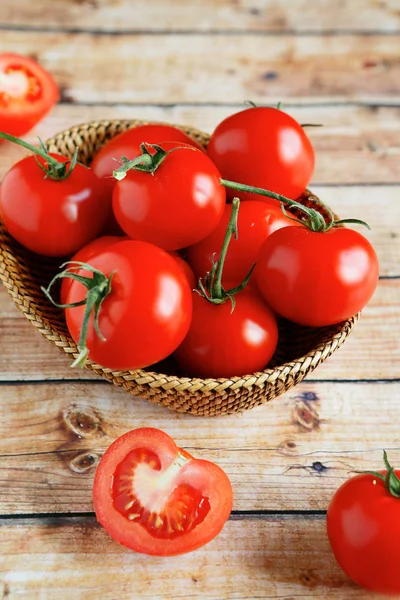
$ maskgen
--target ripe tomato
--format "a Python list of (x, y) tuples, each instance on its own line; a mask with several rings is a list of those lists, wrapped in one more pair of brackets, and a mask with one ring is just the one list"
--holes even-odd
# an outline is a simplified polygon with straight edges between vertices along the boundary
[(115, 184), (113, 195), (113, 210), (118, 222), (127, 235), (133, 239), (151, 242), (168, 251), (181, 249), (196, 243), (211, 233), (221, 219), (224, 209), (226, 197), (225, 189), (220, 185), (220, 174), (208, 156), (199, 150), (173, 142), (165, 142), (160, 144), (165, 152), (180, 147), (166, 156), (164, 160), (153, 174), (136, 170), (129, 170), (125, 178)]
[(296, 323), (316, 327), (338, 323), (350, 317), (362, 309), (372, 297), (378, 282), (379, 270), (378, 260), (375, 251), (366, 238), (356, 231), (342, 227), (336, 227), (322, 233), (313, 232), (304, 226), (297, 226), (280, 229), (269, 236), (260, 249), (254, 274), (257, 285), (267, 304), (278, 314)]
[[(207, 150), (209, 155), (218, 168), (223, 178), (237, 182), (267, 189), (293, 199), (298, 198), (307, 186), (313, 174), (315, 158), (312, 146), (302, 127), (291, 117), (281, 110), (270, 107), (256, 107), (246, 109), (228, 117), (218, 125), (211, 137)], [(237, 194), (241, 200), (260, 199), (252, 193), (242, 192)], [(235, 193), (229, 190), (227, 194), (231, 197)]]
[(0, 130), (15, 136), (23, 135), (35, 126), (53, 106), (58, 101), (59, 95), (58, 88), (51, 75), (37, 63), (30, 58), (11, 53), (0, 54)]
[[(111, 281), (111, 292), (103, 299), (99, 312), (99, 329), (104, 339), (99, 338), (94, 328), (93, 317), (90, 319), (86, 341), (90, 359), (105, 367), (118, 370), (133, 370), (146, 367), (162, 360), (174, 351), (184, 338), (190, 325), (192, 310), (191, 292), (186, 277), (174, 259), (160, 248), (148, 243), (130, 240), (111, 244), (101, 249), (90, 257), (87, 262), (108, 277), (113, 273)], [(85, 306), (65, 308), (67, 326), (74, 341), (78, 344), (82, 328)], [(87, 291), (83, 284), (74, 280), (64, 296), (66, 305), (82, 301), (87, 296)], [(79, 275), (93, 276), (82, 268), (77, 271)]]
[[(343, 570), (355, 583), (376, 593), (392, 595), (396, 598), (400, 597), (400, 580), (399, 576), (400, 554), (400, 547), (397, 541), (400, 537), (400, 498), (393, 496), (386, 488), (385, 484), (380, 478), (370, 474), (360, 474), (346, 481), (336, 492), (329, 505), (327, 513), (327, 531), (330, 544), (336, 559)], [(400, 477), (400, 471), (395, 471), (396, 475)]]
[[(238, 239), (232, 238), (224, 264), (224, 270), (223, 281), (229, 281), (236, 285), (240, 285), (256, 261), (259, 249), (266, 238), (274, 231), (282, 227), (290, 226), (294, 224), (289, 218), (284, 215), (278, 202), (272, 200), (271, 202), (259, 201), (249, 201), (241, 204), (238, 216)], [(219, 254), (231, 214), (231, 205), (226, 205), (223, 216), (216, 227), (209, 236), (187, 249), (187, 258), (197, 278), (202, 277), (210, 270), (214, 262), (219, 259)]]
[[(10, 234), (20, 243), (33, 252), (48, 256), (64, 256), (71, 255), (98, 235), (104, 225), (110, 210), (109, 199), (105, 196), (101, 180), (87, 167), (77, 164), (70, 175), (65, 179), (57, 181), (45, 176), (39, 167), (34, 156), (28, 156), (15, 164), (5, 175), (0, 191), (0, 216)], [(55, 154), (49, 154), (60, 162), (68, 162), (68, 158)], [(45, 162), (40, 156), (37, 160), (44, 166)]]
[(117, 162), (122, 156), (132, 160), (141, 154), (140, 145), (142, 143), (158, 144), (167, 141), (173, 141), (186, 144), (201, 149), (203, 148), (194, 140), (177, 127), (161, 123), (151, 123), (134, 127), (118, 135), (105, 144), (95, 156), (91, 165), (91, 167), (98, 177), (104, 178), (104, 185), (106, 185), (111, 195), (116, 180), (112, 177), (113, 172), (118, 166)]
[(195, 550), (212, 540), (221, 530), (232, 510), (233, 494), (230, 482), (224, 471), (214, 463), (193, 457), (185, 451), (179, 448), (167, 434), (157, 429), (143, 428), (131, 431), (120, 437), (111, 445), (100, 460), (94, 480), (93, 499), (97, 519), (109, 534), (119, 543), (135, 551), (151, 555), (168, 556), (181, 554)]
[(184, 273), (188, 281), (189, 285), (192, 290), (196, 287), (196, 280), (195, 276), (191, 267), (186, 260), (179, 255), (178, 252), (173, 251), (169, 253), (174, 259)]
[(188, 334), (175, 353), (175, 357), (180, 366), (191, 376), (219, 378), (243, 375), (263, 370), (271, 359), (277, 345), (278, 331), (274, 315), (264, 303), (258, 292), (250, 288), (246, 288), (235, 296), (236, 305), (233, 311), (229, 299), (221, 304), (212, 304), (196, 292), (192, 292), (193, 308), (192, 322)]

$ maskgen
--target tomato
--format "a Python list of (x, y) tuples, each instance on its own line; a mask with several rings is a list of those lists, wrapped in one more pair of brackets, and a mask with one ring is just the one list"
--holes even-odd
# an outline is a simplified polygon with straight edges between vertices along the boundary
[(271, 359), (277, 344), (278, 332), (275, 317), (255, 290), (247, 287), (235, 296), (236, 305), (232, 312), (232, 303), (228, 300), (221, 304), (212, 304), (196, 292), (192, 292), (193, 308), (192, 322), (188, 334), (175, 353), (176, 360), (187, 374), (195, 377), (216, 378), (239, 376), (263, 370)]
[[(191, 293), (186, 277), (174, 259), (161, 249), (151, 244), (138, 241), (128, 240), (114, 243), (102, 248), (88, 259), (88, 264), (100, 271), (107, 277), (112, 273), (110, 294), (105, 294), (99, 310), (99, 329), (104, 339), (100, 338), (96, 333), (92, 317), (89, 324), (86, 342), (90, 359), (104, 367), (119, 370), (133, 370), (146, 367), (162, 360), (174, 351), (184, 338), (190, 325), (192, 309)], [(65, 309), (66, 321), (71, 336), (78, 345), (83, 324), (85, 305)], [(63, 297), (67, 305), (81, 301), (87, 296), (87, 290), (81, 282), (74, 280)], [(78, 270), (78, 274), (93, 277), (88, 271), (83, 268)]]
[(59, 96), (58, 88), (51, 75), (35, 61), (30, 58), (11, 53), (0, 54), (0, 130), (13, 135), (23, 135), (35, 126), (49, 111), (58, 100)]
[(115, 184), (113, 195), (113, 210), (119, 224), (129, 237), (153, 243), (168, 251), (181, 249), (191, 245), (206, 237), (217, 225), (224, 211), (226, 196), (225, 190), (220, 184), (220, 175), (210, 159), (199, 150), (173, 142), (165, 142), (160, 145), (166, 152), (174, 150), (168, 154), (154, 173), (143, 172), (138, 170), (129, 170), (125, 178)]
[(221, 530), (232, 510), (233, 494), (230, 482), (224, 471), (214, 463), (201, 459), (196, 459), (178, 447), (169, 435), (157, 429), (142, 428), (131, 431), (120, 437), (111, 445), (100, 460), (95, 476), (93, 490), (93, 501), (97, 519), (109, 534), (119, 543), (134, 551), (152, 555), (169, 556), (181, 554), (195, 550), (212, 540)]
[(190, 288), (193, 289), (196, 287), (196, 280), (195, 276), (191, 267), (186, 260), (174, 251), (170, 253), (173, 257), (185, 275), (188, 281)]
[[(243, 281), (256, 261), (258, 252), (263, 242), (271, 233), (279, 228), (293, 225), (293, 221), (284, 215), (278, 202), (273, 200), (269, 202), (259, 201), (250, 201), (242, 203), (240, 209), (238, 217), (238, 239), (232, 238), (224, 265), (224, 279), (238, 285)], [(223, 216), (217, 226), (209, 236), (187, 250), (187, 258), (197, 278), (202, 277), (210, 270), (214, 262), (218, 260), (219, 254), (231, 214), (231, 205), (226, 205)]]
[[(313, 173), (315, 160), (312, 146), (302, 127), (290, 116), (281, 110), (270, 107), (253, 107), (234, 114), (228, 117), (219, 124), (212, 135), (207, 150), (209, 155), (225, 179), (266, 189), (293, 199), (298, 198), (305, 189), (310, 181)], [(243, 192), (237, 194), (241, 200), (258, 199), (253, 193)], [(236, 194), (232, 191), (228, 191), (229, 198)]]
[(254, 274), (256, 282), (262, 295), (269, 306), (278, 314), (298, 324), (316, 327), (334, 324), (347, 319), (362, 309), (372, 297), (378, 282), (379, 270), (378, 260), (375, 251), (366, 238), (356, 231), (342, 227), (334, 227), (322, 233), (313, 232), (304, 226), (296, 226), (280, 229), (269, 236), (260, 249)]
[(202, 150), (202, 147), (194, 140), (177, 127), (161, 123), (151, 123), (131, 128), (116, 136), (106, 143), (95, 156), (91, 165), (92, 168), (99, 178), (104, 178), (104, 183), (108, 188), (111, 195), (115, 182), (112, 176), (113, 172), (118, 166), (117, 161), (124, 157), (132, 160), (141, 154), (140, 145), (142, 143), (158, 144), (167, 141), (172, 141), (187, 144)]
[[(392, 595), (396, 598), (400, 597), (400, 580), (399, 576), (400, 554), (400, 547), (397, 542), (400, 536), (400, 498), (393, 496), (379, 477), (369, 474), (359, 474), (346, 481), (336, 492), (329, 505), (327, 513), (327, 531), (330, 544), (336, 559), (343, 570), (355, 583), (376, 593)], [(396, 475), (400, 477), (400, 471), (395, 471)]]
[[(33, 252), (48, 256), (62, 256), (71, 255), (98, 235), (105, 223), (110, 209), (110, 204), (105, 195), (101, 180), (89, 169), (77, 163), (72, 172), (66, 179), (56, 180), (46, 177), (38, 165), (34, 156), (28, 156), (16, 163), (4, 177), (0, 192), (0, 216), (10, 234), (20, 243)], [(49, 154), (60, 162), (67, 163), (69, 159), (56, 154)], [(45, 160), (40, 157), (36, 159), (44, 166)]]

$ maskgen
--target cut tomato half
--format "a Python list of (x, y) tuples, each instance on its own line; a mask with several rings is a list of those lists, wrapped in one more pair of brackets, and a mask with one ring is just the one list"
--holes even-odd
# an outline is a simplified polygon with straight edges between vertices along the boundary
[(98, 521), (116, 541), (132, 550), (150, 555), (171, 556), (195, 550), (213, 539), (221, 530), (232, 510), (233, 494), (230, 482), (224, 471), (214, 463), (193, 457), (175, 444), (171, 437), (156, 428), (142, 428), (131, 431), (117, 439), (107, 450), (99, 463), (94, 480), (93, 495), (94, 507)]
[(58, 101), (59, 92), (56, 84), (51, 75), (31, 58), (12, 53), (0, 54), (0, 131), (16, 136), (23, 135), (35, 126), (53, 106)]

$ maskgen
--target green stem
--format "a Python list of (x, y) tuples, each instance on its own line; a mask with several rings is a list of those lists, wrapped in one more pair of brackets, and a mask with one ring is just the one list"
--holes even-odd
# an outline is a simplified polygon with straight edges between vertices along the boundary
[(35, 154), (43, 158), (47, 162), (56, 165), (58, 164), (58, 160), (48, 155), (48, 153), (32, 145), (25, 141), (14, 136), (10, 135), (6, 133), (0, 132), (0, 138), (7, 140), (27, 149), (31, 151)]
[(393, 467), (389, 462), (386, 451), (383, 449), (383, 458), (385, 466), (387, 470), (386, 474), (374, 471), (360, 471), (357, 473), (364, 474), (369, 474), (381, 480), (384, 484), (386, 488), (390, 495), (396, 498), (400, 499), (400, 479), (396, 474)]
[[(189, 146), (178, 146), (167, 151), (166, 151), (161, 147), (155, 144), (143, 143), (139, 145), (142, 152), (143, 153), (134, 159), (129, 160), (124, 157), (122, 159), (123, 164), (117, 169), (113, 171), (113, 177), (119, 181), (124, 179), (128, 171), (132, 169), (153, 174), (154, 174), (168, 155), (173, 152), (180, 149), (192, 150), (197, 151), (197, 148)], [(148, 147), (156, 151), (154, 154), (149, 153)]]
[(233, 234), (237, 238), (238, 233), (237, 224), (240, 201), (238, 198), (234, 198), (232, 202), (232, 206), (230, 219), (228, 225), (223, 242), (219, 257), (214, 281), (210, 282), (212, 286), (211, 291), (211, 295), (216, 299), (223, 299), (222, 277), (223, 269), (228, 249)]

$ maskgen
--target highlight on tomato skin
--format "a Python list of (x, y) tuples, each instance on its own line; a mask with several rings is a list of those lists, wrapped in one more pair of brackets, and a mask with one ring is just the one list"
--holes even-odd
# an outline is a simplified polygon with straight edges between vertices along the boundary
[(51, 109), (59, 99), (59, 91), (56, 83), (50, 73), (30, 57), (12, 53), (2, 53), (0, 57), (0, 116), (1, 130), (15, 136), (23, 135), (32, 129)]
[(186, 451), (178, 447), (170, 436), (161, 430), (153, 428), (140, 428), (128, 432), (117, 439), (107, 450), (100, 461), (96, 471), (93, 489), (93, 501), (97, 519), (114, 540), (134, 551), (150, 555), (165, 556), (177, 555), (196, 550), (210, 541), (221, 531), (232, 510), (233, 496), (232, 487), (226, 473), (215, 464), (206, 460), (194, 458)]

